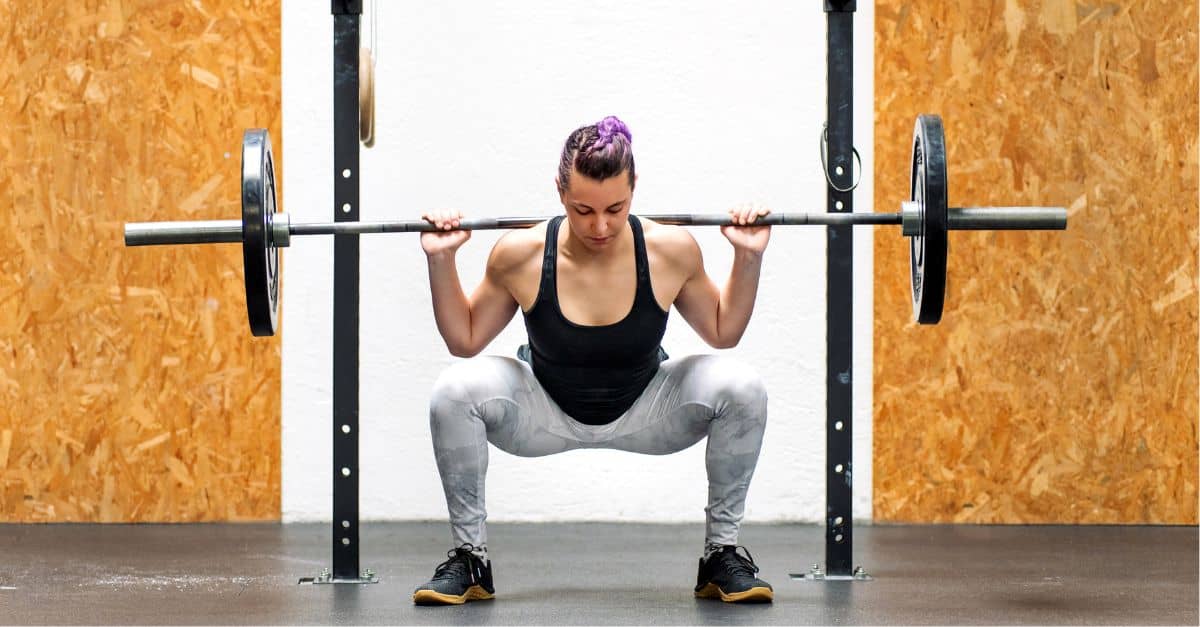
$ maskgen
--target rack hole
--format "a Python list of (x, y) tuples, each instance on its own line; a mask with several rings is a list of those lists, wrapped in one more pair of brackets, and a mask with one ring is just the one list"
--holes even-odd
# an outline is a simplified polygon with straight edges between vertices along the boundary
[(834, 518), (834, 525), (838, 526), (842, 525), (844, 521), (843, 517), (839, 516)]
[(843, 541), (844, 537), (842, 534), (836, 534), (834, 538), (835, 542), (840, 543)]
[(351, 174), (351, 170), (348, 168), (342, 170), (342, 177), (347, 179), (350, 178)]
[(835, 208), (839, 210), (843, 209), (844, 208), (844, 204), (843, 202), (839, 200), (840, 201), (835, 201)]
[(343, 537), (341, 541), (343, 545), (349, 545), (351, 540), (347, 537)]
[(834, 425), (835, 430), (839, 431), (843, 431), (844, 423), (841, 421), (837, 421)]
[(341, 474), (346, 477), (350, 476), (351, 472), (349, 468), (344, 466), (341, 470)]
[(341, 524), (343, 528), (349, 528), (350, 526), (350, 521), (346, 520), (343, 520)]
[(843, 472), (843, 466), (842, 464), (838, 464), (834, 467), (835, 472), (839, 473)]
[(342, 211), (345, 213), (350, 213), (352, 208), (351, 204), (349, 203), (344, 203), (342, 206)]
[(347, 424), (342, 424), (341, 429), (342, 433), (347, 434), (349, 434), (351, 430), (350, 426)]
[(844, 172), (844, 168), (841, 166), (837, 166), (836, 165), (835, 170), (836, 175), (842, 175)]

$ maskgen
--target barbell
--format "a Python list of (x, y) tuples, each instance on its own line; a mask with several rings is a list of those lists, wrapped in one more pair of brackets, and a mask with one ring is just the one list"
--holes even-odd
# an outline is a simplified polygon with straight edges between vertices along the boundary
[[(948, 232), (954, 230), (1065, 230), (1068, 217), (1063, 207), (975, 207), (951, 208), (947, 206), (947, 174), (943, 125), (939, 115), (920, 115), (914, 127), (909, 198), (896, 213), (772, 213), (755, 221), (755, 225), (785, 226), (798, 225), (900, 225), (902, 235), (909, 238), (911, 291), (914, 317), (920, 324), (935, 324), (941, 320), (946, 285)], [(356, 221), (325, 223), (292, 223), (286, 212), (276, 212), (275, 172), (270, 140), (266, 129), (250, 129), (244, 132), (242, 155), (242, 220), (127, 223), (124, 230), (126, 246), (223, 243), (242, 243), (248, 322), (254, 336), (273, 336), (277, 327), (279, 300), (279, 249), (290, 245), (291, 237), (305, 235), (347, 235), (436, 231), (436, 227), (425, 220), (393, 221)], [(549, 219), (545, 217), (464, 218), (456, 230), (487, 230), (527, 228)], [(661, 214), (640, 216), (664, 224), (691, 226), (721, 226), (734, 224), (729, 214)]]

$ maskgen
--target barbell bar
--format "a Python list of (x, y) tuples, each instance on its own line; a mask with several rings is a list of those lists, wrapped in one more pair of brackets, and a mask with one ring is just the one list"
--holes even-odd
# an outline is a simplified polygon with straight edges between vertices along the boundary
[[(911, 293), (915, 320), (923, 325), (940, 322), (944, 301), (948, 230), (1064, 230), (1067, 225), (1067, 211), (1061, 207), (947, 207), (945, 145), (941, 119), (935, 115), (919, 115), (914, 130), (909, 200), (901, 203), (900, 213), (773, 213), (754, 221), (757, 226), (817, 225), (822, 226), (865, 225), (898, 225), (910, 242)], [(266, 129), (250, 129), (244, 133), (242, 157), (242, 220), (229, 220), (126, 223), (125, 246), (227, 243), (242, 243), (248, 316), (252, 333), (259, 337), (276, 333), (279, 298), (279, 266), (278, 249), (289, 246), (292, 235), (353, 235), (387, 233), (430, 232), (439, 230), (426, 220), (313, 223), (292, 223), (286, 212), (276, 212), (273, 155)], [(550, 218), (546, 217), (464, 218), (455, 230), (488, 230), (529, 228)], [(639, 216), (665, 224), (688, 226), (725, 226), (734, 224), (729, 214), (660, 214)]]
[[(125, 224), (125, 245), (132, 246), (228, 243), (241, 243), (243, 239), (243, 224), (236, 220), (148, 222)], [(1066, 220), (1065, 210), (1053, 207), (972, 207), (968, 208), (948, 208), (948, 230), (1060, 230), (1065, 228)], [(288, 247), (292, 236), (325, 235), (352, 235), (442, 231), (426, 220), (291, 223), (287, 212), (277, 212), (272, 219), (272, 238), (276, 247)], [(918, 209), (915, 203), (905, 202), (904, 212), (896, 213), (773, 213), (756, 220), (753, 226), (836, 225), (903, 225), (905, 237), (919, 233)], [(528, 228), (551, 219), (543, 217), (466, 218), (451, 230), (495, 230)], [(725, 226), (734, 224), (729, 214), (637, 214), (641, 218), (664, 224), (686, 226)]]

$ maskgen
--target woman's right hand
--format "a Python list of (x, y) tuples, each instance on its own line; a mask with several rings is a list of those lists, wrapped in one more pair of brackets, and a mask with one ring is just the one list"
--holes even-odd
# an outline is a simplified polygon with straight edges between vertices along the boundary
[(471, 237), (471, 230), (449, 230), (459, 225), (462, 218), (462, 213), (456, 210), (439, 210), (423, 213), (421, 218), (436, 226), (439, 230), (432, 232), (422, 232), (420, 239), (422, 248), (427, 256), (431, 257), (443, 254), (452, 254)]

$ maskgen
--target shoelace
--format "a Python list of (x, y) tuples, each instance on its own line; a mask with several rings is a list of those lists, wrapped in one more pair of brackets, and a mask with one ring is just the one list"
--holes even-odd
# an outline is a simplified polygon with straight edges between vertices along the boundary
[(472, 571), (470, 560), (474, 546), (468, 543), (464, 544), (447, 552), (448, 559), (440, 564), (435, 568), (434, 581), (447, 580), (455, 580), (464, 576), (470, 576)]
[[(732, 551), (721, 550), (720, 555), (728, 565), (727, 568), (731, 574), (738, 574), (753, 577), (760, 570), (755, 563), (748, 549), (741, 545), (736, 545)], [(744, 557), (737, 552), (737, 548), (745, 552)]]

